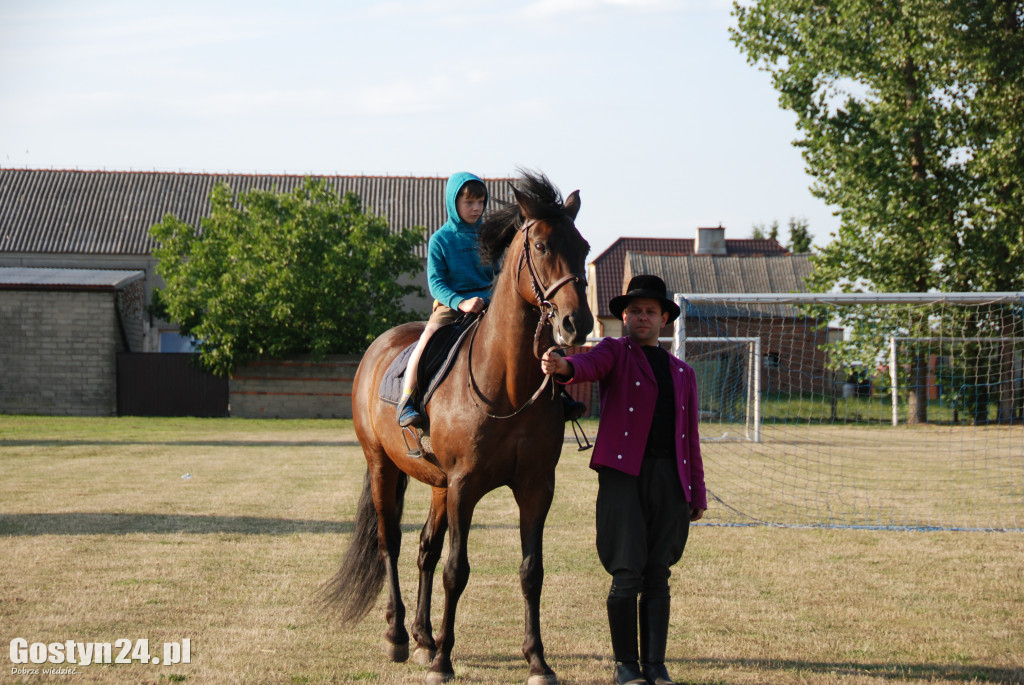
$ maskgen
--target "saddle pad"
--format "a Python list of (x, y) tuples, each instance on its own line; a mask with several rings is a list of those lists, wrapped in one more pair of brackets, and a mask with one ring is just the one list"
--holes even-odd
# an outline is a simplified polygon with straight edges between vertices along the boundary
[(383, 401), (397, 406), (402, 394), (404, 373), (409, 359), (415, 347), (415, 342), (404, 349), (391, 363), (385, 373), (379, 389), (379, 397)]
[[(419, 372), (419, 386), (421, 390), (418, 397), (420, 409), (425, 406), (434, 392), (448, 374), (460, 345), (473, 325), (471, 322), (468, 326), (456, 324), (443, 326), (432, 335), (421, 357)], [(389, 366), (382, 379), (379, 391), (379, 398), (387, 403), (397, 405), (401, 397), (405, 370), (416, 343), (405, 348)]]

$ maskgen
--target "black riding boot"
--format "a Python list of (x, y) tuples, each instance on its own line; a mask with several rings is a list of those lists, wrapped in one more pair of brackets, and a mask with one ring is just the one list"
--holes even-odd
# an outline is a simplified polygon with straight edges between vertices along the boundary
[(564, 419), (566, 422), (578, 420), (587, 412), (587, 406), (585, 403), (577, 401), (569, 395), (565, 388), (562, 386), (560, 393), (564, 411)]
[(641, 599), (639, 605), (640, 644), (641, 670), (649, 685), (675, 685), (668, 673), (664, 663), (670, 614), (670, 597)]
[(635, 597), (608, 596), (607, 608), (615, 665), (613, 677), (615, 685), (645, 685), (646, 681), (641, 673), (638, 661), (637, 634), (637, 601)]

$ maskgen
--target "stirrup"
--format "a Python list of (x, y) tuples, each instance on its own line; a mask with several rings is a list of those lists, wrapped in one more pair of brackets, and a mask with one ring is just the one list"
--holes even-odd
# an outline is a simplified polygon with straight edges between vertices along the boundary
[(404, 426), (401, 432), (406, 446), (407, 452), (406, 457), (416, 459), (423, 458), (424, 454), (424, 450), (420, 439), (415, 428), (408, 426)]
[(593, 446), (590, 442), (583, 428), (579, 423), (577, 419), (573, 419), (571, 422), (573, 429), (574, 439), (575, 437), (578, 447), (578, 451), (585, 451), (592, 448)]

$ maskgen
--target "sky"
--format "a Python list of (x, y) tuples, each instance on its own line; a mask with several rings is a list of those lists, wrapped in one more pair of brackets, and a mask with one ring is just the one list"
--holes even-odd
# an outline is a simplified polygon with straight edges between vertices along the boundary
[(750, 65), (729, 38), (732, 3), (725, 0), (505, 0), (288, 1), (0, 0), (0, 165), (4, 168), (417, 176), (444, 177), (462, 169), (487, 177), (509, 177), (520, 167), (543, 172), (566, 194), (579, 188), (583, 204), (576, 223), (596, 256), (619, 237), (696, 237), (698, 227), (724, 225), (727, 238), (749, 238), (754, 225), (779, 221), (786, 242), (790, 218), (806, 219), (817, 247), (827, 244), (840, 224), (831, 207), (813, 196), (798, 148), (794, 114), (781, 110), (767, 74)]

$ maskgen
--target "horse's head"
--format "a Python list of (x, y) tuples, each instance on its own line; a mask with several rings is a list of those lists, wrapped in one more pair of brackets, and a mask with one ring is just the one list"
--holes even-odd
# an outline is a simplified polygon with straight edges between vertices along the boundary
[(565, 347), (583, 344), (593, 327), (594, 319), (588, 304), (586, 292), (585, 261), (590, 246), (577, 229), (574, 222), (580, 207), (580, 191), (575, 191), (562, 203), (557, 192), (546, 178), (526, 174), (524, 188), (513, 188), (522, 223), (505, 259), (514, 259), (518, 248), (516, 286), (521, 298), (542, 310), (542, 315), (549, 318), (555, 343)]

